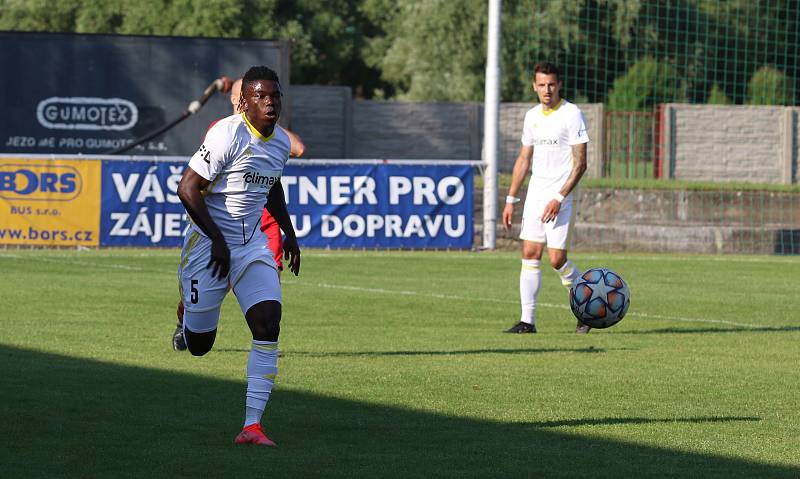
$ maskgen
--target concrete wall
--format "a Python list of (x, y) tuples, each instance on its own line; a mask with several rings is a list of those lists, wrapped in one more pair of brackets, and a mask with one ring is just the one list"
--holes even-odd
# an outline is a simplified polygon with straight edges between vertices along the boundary
[(798, 133), (796, 108), (776, 106), (734, 106), (667, 104), (664, 108), (664, 143), (662, 147), (665, 154), (667, 177), (681, 180), (730, 181), (740, 181), (781, 184), (797, 183)]
[[(296, 85), (291, 87), (289, 92), (293, 113), (290, 128), (302, 137), (307, 147), (306, 157), (339, 159), (343, 158), (432, 159), (451, 159), (480, 161), (482, 157), (483, 119), (483, 106), (473, 102), (404, 102), (352, 100), (349, 87), (308, 86)], [(502, 103), (500, 110), (500, 144), (499, 171), (510, 172), (519, 151), (522, 125), (525, 112), (535, 105), (527, 103)], [(588, 149), (589, 177), (599, 176), (602, 164), (603, 144), (603, 104), (582, 104), (591, 140)]]
[[(573, 230), (570, 249), (575, 250), (619, 252), (625, 251), (690, 253), (800, 254), (800, 193), (751, 191), (636, 190), (580, 187), (578, 194), (578, 210)], [(516, 208), (513, 229), (508, 233), (499, 225), (496, 230), (497, 246), (502, 249), (520, 249), (519, 231), (522, 208)], [(475, 244), (481, 244), (483, 231), (482, 216), (482, 191), (476, 191), (475, 228)], [(506, 192), (498, 192), (500, 205)]]
[(351, 124), (351, 111), (350, 107), (352, 94), (350, 87), (302, 86), (293, 85), (288, 89), (292, 107), (292, 116), (289, 128), (300, 136), (307, 148), (305, 156), (309, 158), (348, 158), (350, 154), (347, 141), (351, 135), (348, 129)]
[(482, 122), (481, 108), (478, 103), (451, 103), (435, 102), (429, 103), (373, 101), (352, 101), (353, 114), (352, 127), (353, 150), (351, 158), (424, 159), (454, 159), (479, 161), (481, 157), (481, 137), (479, 133)]
[[(289, 92), (292, 108), (291, 129), (300, 134), (308, 147), (306, 156), (310, 158), (332, 158), (443, 159), (480, 160), (483, 134), (483, 112), (480, 103), (461, 102), (401, 102), (353, 100), (349, 87), (291, 86)], [(739, 181), (782, 184), (799, 183), (798, 160), (800, 153), (800, 125), (797, 108), (774, 106), (734, 106), (665, 104), (661, 116), (663, 174), (665, 178), (700, 181)], [(521, 128), (525, 112), (534, 105), (526, 103), (502, 103), (500, 110), (500, 152), (498, 168), (502, 172), (510, 172), (520, 147)], [(588, 167), (587, 177), (601, 177), (605, 152), (605, 112), (602, 104), (580, 104), (589, 128)]]

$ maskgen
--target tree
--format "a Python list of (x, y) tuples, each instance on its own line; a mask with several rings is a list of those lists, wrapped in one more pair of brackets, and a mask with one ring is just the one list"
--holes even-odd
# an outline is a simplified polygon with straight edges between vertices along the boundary
[(790, 82), (782, 71), (770, 66), (763, 66), (754, 73), (747, 86), (747, 104), (754, 105), (794, 105), (794, 92)]
[(482, 0), (365, 0), (363, 8), (369, 19), (379, 27), (383, 33), (370, 38), (365, 58), (367, 64), (381, 71), (381, 78), (396, 89), (398, 98), (409, 100), (430, 101), (473, 101), (483, 98), (483, 76), (485, 61), (486, 2)]
[(635, 63), (628, 72), (614, 80), (608, 99), (608, 106), (610, 110), (627, 111), (651, 111), (656, 104), (669, 102), (685, 102), (685, 85), (673, 66), (665, 62), (660, 62), (651, 57), (644, 57)]
[(727, 105), (733, 103), (727, 96), (722, 88), (716, 83), (714, 83), (710, 92), (709, 93), (706, 103), (716, 105)]

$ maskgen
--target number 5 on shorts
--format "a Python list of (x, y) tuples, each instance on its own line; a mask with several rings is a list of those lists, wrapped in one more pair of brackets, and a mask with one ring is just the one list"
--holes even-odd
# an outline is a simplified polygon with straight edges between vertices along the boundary
[(192, 304), (197, 304), (199, 299), (199, 296), (198, 298), (199, 293), (196, 287), (199, 281), (192, 278), (191, 283), (191, 295), (190, 299)]

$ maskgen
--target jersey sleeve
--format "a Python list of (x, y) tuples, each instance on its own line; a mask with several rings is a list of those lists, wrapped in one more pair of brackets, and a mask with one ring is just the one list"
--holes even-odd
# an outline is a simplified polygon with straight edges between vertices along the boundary
[(534, 144), (533, 123), (533, 119), (532, 110), (527, 112), (524, 118), (523, 125), (523, 129), (522, 133), (521, 142), (524, 146), (531, 146)]
[(589, 139), (583, 113), (576, 107), (574, 111), (570, 116), (567, 122), (567, 142), (570, 146), (589, 142)]
[(211, 127), (198, 151), (192, 156), (189, 162), (189, 167), (206, 180), (213, 181), (226, 165), (232, 144), (232, 135), (229, 128), (224, 124), (217, 123)]

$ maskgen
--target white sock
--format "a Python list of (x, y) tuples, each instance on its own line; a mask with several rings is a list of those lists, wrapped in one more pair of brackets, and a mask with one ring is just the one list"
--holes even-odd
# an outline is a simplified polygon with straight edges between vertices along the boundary
[(263, 413), (271, 392), (277, 372), (278, 346), (277, 342), (253, 340), (247, 366), (247, 389), (246, 396), (245, 427), (255, 423), (260, 423)]
[(562, 285), (563, 285), (568, 289), (572, 288), (573, 285), (580, 275), (580, 272), (573, 262), (571, 260), (567, 260), (562, 267), (556, 270), (561, 278)]
[(536, 300), (540, 287), (541, 273), (539, 260), (531, 260), (521, 259), (522, 263), (519, 282), (520, 288), (521, 312), (521, 321), (535, 326), (535, 306)]

